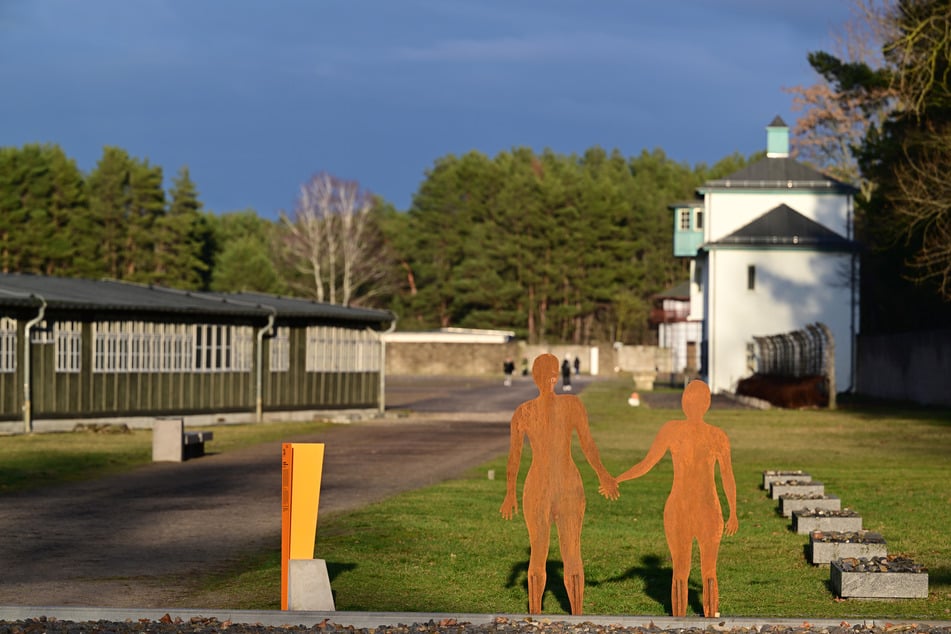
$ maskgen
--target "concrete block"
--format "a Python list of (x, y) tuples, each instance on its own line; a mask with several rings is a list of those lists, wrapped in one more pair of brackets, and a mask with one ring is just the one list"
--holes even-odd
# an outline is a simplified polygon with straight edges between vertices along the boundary
[(773, 482), (778, 481), (794, 480), (808, 482), (812, 480), (811, 476), (805, 472), (800, 470), (763, 470), (762, 488), (768, 492), (770, 491), (770, 487)]
[(839, 511), (815, 511), (807, 509), (793, 512), (792, 517), (792, 530), (799, 534), (808, 534), (814, 531), (832, 531), (845, 532), (862, 530), (862, 518), (856, 513), (848, 509), (843, 509)]
[(906, 559), (907, 565), (895, 566), (894, 561), (902, 558), (884, 557), (868, 559), (838, 559), (830, 563), (830, 580), (834, 594), (843, 598), (893, 599), (902, 598), (928, 598), (928, 575), (925, 569)]
[(825, 510), (829, 511), (841, 509), (841, 500), (837, 496), (831, 495), (807, 495), (785, 494), (779, 497), (779, 511), (785, 517), (792, 517), (793, 511), (804, 510)]
[(852, 558), (858, 559), (862, 558), (883, 557), (887, 556), (887, 546), (885, 540), (880, 534), (869, 531), (862, 530), (845, 532), (833, 531), (814, 531), (810, 533), (810, 562), (815, 565), (831, 564), (833, 560)]
[(288, 609), (304, 611), (334, 611), (335, 607), (328, 573), (325, 560), (321, 559), (290, 559), (288, 569)]
[(821, 482), (798, 480), (777, 480), (770, 484), (771, 499), (778, 500), (781, 495), (787, 494), (810, 495), (825, 495), (824, 486)]
[(183, 458), (183, 445), (182, 438), (184, 423), (182, 419), (157, 419), (153, 422), (152, 433), (152, 447), (153, 461), (162, 461), (181, 462)]

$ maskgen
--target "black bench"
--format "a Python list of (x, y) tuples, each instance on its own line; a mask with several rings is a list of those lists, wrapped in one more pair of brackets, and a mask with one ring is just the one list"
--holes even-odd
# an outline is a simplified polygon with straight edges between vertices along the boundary
[(213, 432), (209, 431), (184, 431), (182, 437), (182, 456), (184, 460), (203, 456), (205, 453), (205, 442), (213, 440)]

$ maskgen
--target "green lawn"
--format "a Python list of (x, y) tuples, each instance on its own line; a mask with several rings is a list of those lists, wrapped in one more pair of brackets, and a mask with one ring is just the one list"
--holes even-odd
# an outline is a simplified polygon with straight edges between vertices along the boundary
[[(951, 619), (951, 414), (947, 410), (853, 407), (836, 411), (714, 410), (705, 419), (725, 430), (730, 439), (738, 492), (740, 532), (723, 540), (719, 559), (720, 607), (724, 616)], [(507, 522), (498, 513), (504, 494), (505, 456), (500, 456), (462, 478), (399, 496), (356, 512), (320, 515), (316, 553), (328, 563), (337, 610), (502, 613), (525, 613), (527, 606), (528, 537), (521, 515)], [(612, 503), (597, 495), (597, 480), (578, 448), (575, 457), (585, 481), (588, 504), (582, 543), (586, 575), (585, 613), (594, 614), (667, 615), (671, 575), (661, 513), (673, 473), (668, 455), (644, 478), (621, 484), (621, 499)], [(890, 553), (906, 554), (929, 569), (929, 599), (888, 601), (835, 600), (829, 588), (829, 567), (812, 567), (803, 553), (809, 538), (794, 533), (760, 485), (765, 469), (804, 469), (863, 517), (864, 527), (884, 534)], [(150, 460), (150, 432), (117, 435), (55, 434), (0, 438), (0, 492), (123, 470)], [(628, 407), (629, 381), (594, 382), (582, 394), (605, 465), (615, 475), (641, 459), (663, 421), (681, 417), (681, 411)], [(203, 580), (208, 596), (227, 597), (227, 604), (213, 607), (279, 609), (280, 565), (278, 553), (266, 552), (249, 559), (228, 574)], [(314, 430), (311, 424), (215, 427), (215, 452)], [(553, 538), (543, 610), (548, 614), (568, 614), (557, 544)], [(688, 614), (701, 614), (697, 555), (690, 586)], [(527, 445), (520, 474), (524, 478), (530, 458)]]
[[(723, 428), (731, 439), (741, 530), (722, 544), (718, 568), (723, 615), (820, 618), (889, 617), (951, 619), (951, 418), (946, 411), (842, 409), (836, 412), (716, 410), (707, 414), (707, 422)], [(321, 516), (316, 555), (328, 562), (337, 610), (524, 613), (527, 608), (528, 537), (521, 515), (508, 523), (497, 514), (504, 494), (505, 459), (501, 456), (461, 479), (401, 496), (351, 514)], [(621, 499), (612, 503), (597, 495), (597, 480), (578, 449), (575, 456), (585, 478), (588, 502), (582, 545), (586, 568), (585, 613), (661, 615), (668, 614), (671, 573), (661, 514), (673, 472), (669, 455), (644, 478), (621, 484)], [(760, 487), (763, 469), (804, 469), (863, 517), (864, 527), (884, 534), (890, 553), (903, 553), (929, 568), (929, 599), (888, 601), (835, 600), (829, 588), (829, 568), (809, 565), (804, 553), (808, 537), (791, 532), (790, 520), (778, 514), (777, 505)], [(629, 382), (594, 383), (583, 394), (605, 465), (616, 474), (640, 460), (663, 421), (682, 416), (680, 411), (628, 407)], [(553, 540), (544, 610), (547, 614), (568, 613), (556, 540)], [(260, 593), (274, 589), (280, 563), (274, 558), (256, 568)], [(698, 562), (696, 553), (687, 614), (701, 614)], [(530, 459), (526, 456), (520, 473), (524, 477)], [(487, 479), (488, 470), (495, 470), (496, 480)], [(266, 601), (256, 607), (274, 607)]]

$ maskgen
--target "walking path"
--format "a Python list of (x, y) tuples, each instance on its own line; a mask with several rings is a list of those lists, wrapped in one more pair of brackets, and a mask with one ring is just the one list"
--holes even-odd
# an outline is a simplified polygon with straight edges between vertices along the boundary
[[(118, 476), (6, 496), (0, 504), (0, 605), (40, 605), (154, 608), (227, 607), (227, 597), (196, 594), (196, 584), (204, 574), (225, 570), (247, 555), (280, 548), (281, 441), (221, 454), (213, 454), (181, 463), (154, 463)], [(391, 380), (387, 393), (393, 412), (413, 409), (413, 416), (390, 417), (344, 425), (284, 441), (325, 443), (325, 460), (320, 499), (320, 514), (344, 511), (366, 505), (401, 492), (441, 482), (506, 452), (508, 445), (508, 421), (517, 404), (538, 394), (531, 380), (521, 378), (509, 389), (499, 381), (442, 378)]]

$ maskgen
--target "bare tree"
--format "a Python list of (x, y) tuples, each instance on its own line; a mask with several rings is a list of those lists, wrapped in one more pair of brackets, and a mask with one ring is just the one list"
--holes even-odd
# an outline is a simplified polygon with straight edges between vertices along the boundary
[(905, 107), (916, 115), (921, 116), (926, 107), (951, 107), (951, 21), (951, 6), (946, 2), (900, 2), (890, 15), (893, 32), (884, 49), (884, 57), (898, 70), (894, 75), (896, 89), (902, 97)]
[(946, 299), (951, 299), (951, 181), (948, 177), (948, 167), (951, 163), (951, 126), (929, 126), (913, 143), (903, 143), (903, 153), (905, 160), (895, 166), (894, 177), (898, 192), (894, 197), (894, 212), (902, 228), (906, 241), (916, 235), (921, 244), (910, 260), (915, 272), (914, 280), (918, 282), (929, 280), (936, 282), (939, 293)]
[(882, 47), (894, 34), (894, 22), (891, 17), (895, 0), (853, 0), (852, 17), (834, 40), (834, 55), (815, 52), (809, 54), (809, 60), (821, 78), (812, 86), (797, 86), (784, 89), (793, 96), (793, 109), (803, 113), (793, 126), (795, 155), (840, 180), (858, 186), (866, 198), (870, 193), (871, 185), (861, 174), (853, 151), (863, 143), (870, 126), (880, 126), (894, 106), (897, 92), (886, 84), (870, 87), (868, 82), (851, 84), (842, 81), (844, 66), (852, 65), (859, 73), (863, 68), (870, 71), (884, 67)]
[(385, 276), (385, 255), (372, 215), (374, 200), (371, 194), (361, 188), (357, 182), (343, 180), (322, 171), (302, 186), (293, 220), (282, 212), (281, 220), (286, 229), (286, 246), (294, 260), (296, 270), (305, 275), (310, 282), (306, 290), (318, 300), (347, 305), (359, 304), (380, 291), (373, 284)]

